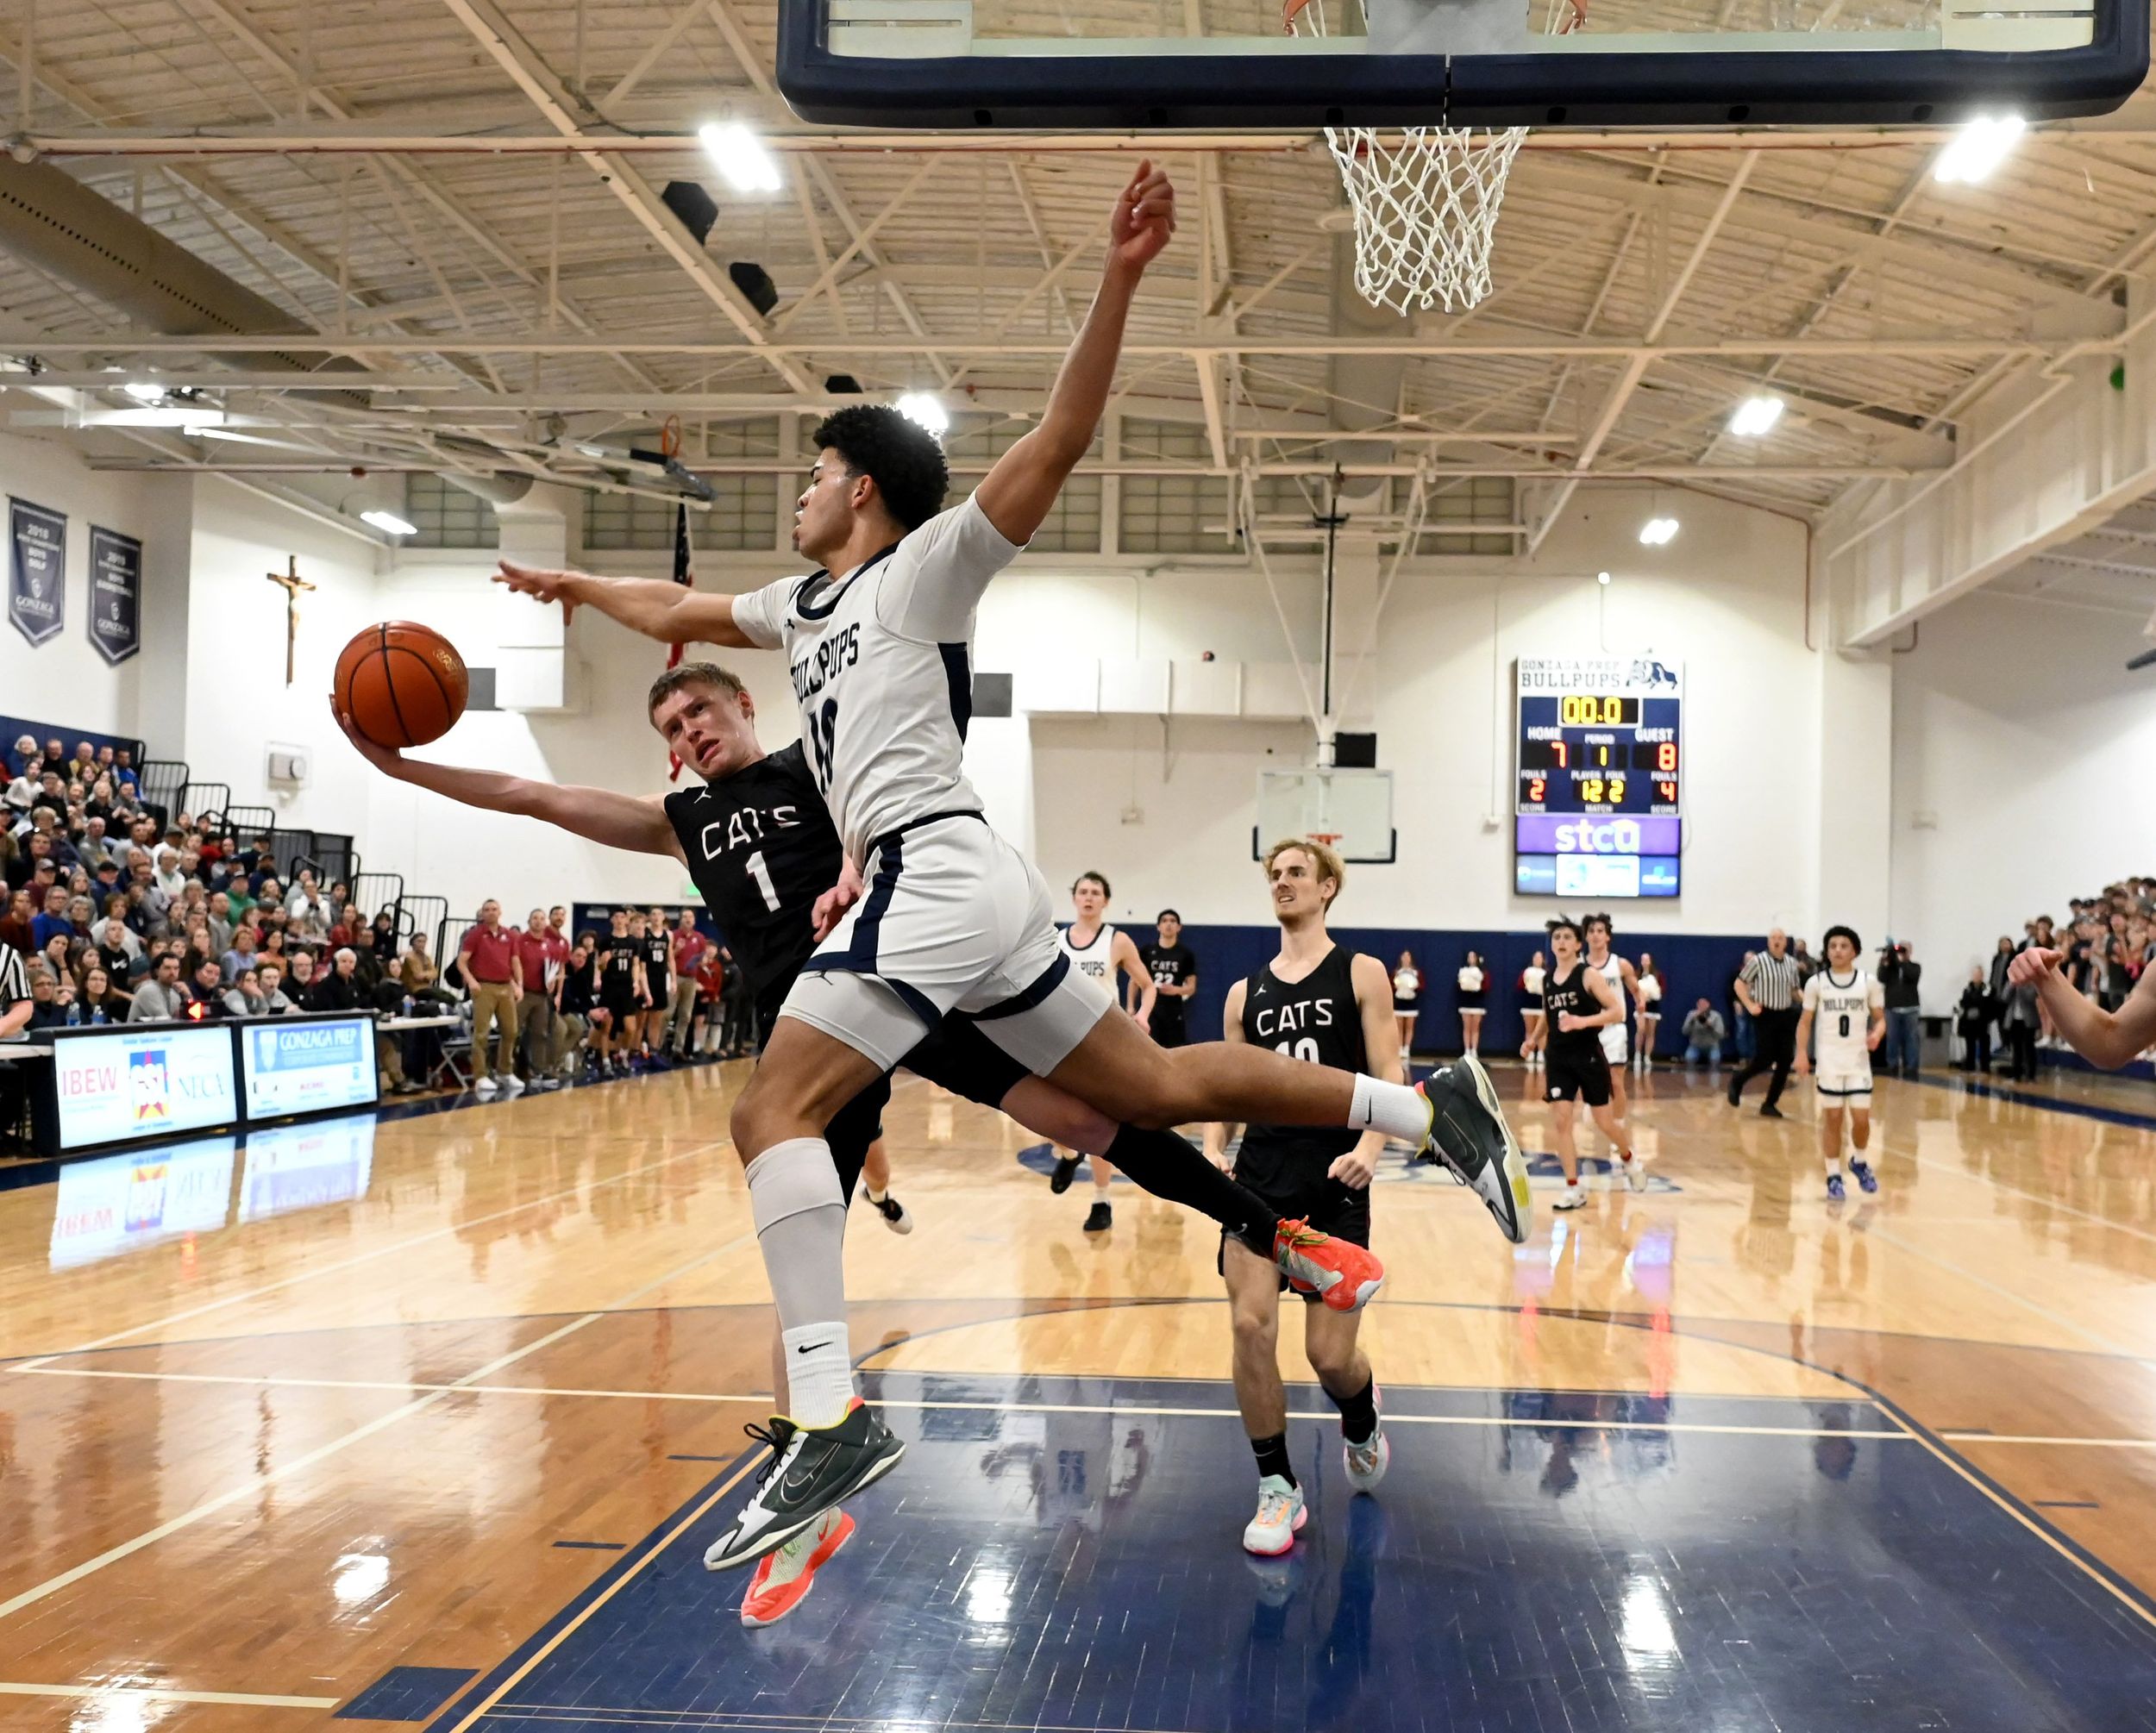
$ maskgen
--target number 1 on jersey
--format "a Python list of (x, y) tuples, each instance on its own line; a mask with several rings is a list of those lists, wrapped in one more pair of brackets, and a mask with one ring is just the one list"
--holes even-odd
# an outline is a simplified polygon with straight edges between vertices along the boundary
[(775, 912), (780, 910), (780, 903), (761, 851), (750, 854), (744, 863), (745, 869), (758, 886), (769, 910)]

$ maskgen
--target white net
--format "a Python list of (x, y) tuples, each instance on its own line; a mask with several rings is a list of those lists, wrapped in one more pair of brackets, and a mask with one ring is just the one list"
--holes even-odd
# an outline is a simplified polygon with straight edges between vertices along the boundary
[[(1420, 127), (1382, 132), (1369, 127), (1326, 128), (1326, 136), (1349, 200), (1356, 240), (1357, 289), (1371, 303), (1406, 315), (1435, 307), (1459, 312), (1477, 305), (1492, 289), (1490, 261), (1496, 224), (1510, 169), (1527, 133), (1525, 128), (1487, 129)], [(1329, 34), (1326, 5), (1361, 5), (1363, 0), (1288, 0), (1284, 18), (1290, 34)], [(1575, 0), (1551, 0), (1548, 28), (1552, 34), (1570, 31), (1583, 15)]]

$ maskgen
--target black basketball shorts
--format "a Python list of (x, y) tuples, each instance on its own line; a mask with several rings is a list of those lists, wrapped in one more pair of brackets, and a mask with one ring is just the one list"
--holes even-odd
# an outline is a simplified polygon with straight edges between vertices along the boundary
[(1598, 1048), (1589, 1058), (1564, 1054), (1552, 1048), (1547, 1055), (1544, 1091), (1545, 1099), (1552, 1102), (1581, 1099), (1591, 1109), (1608, 1105), (1611, 1099), (1611, 1075), (1608, 1064)]

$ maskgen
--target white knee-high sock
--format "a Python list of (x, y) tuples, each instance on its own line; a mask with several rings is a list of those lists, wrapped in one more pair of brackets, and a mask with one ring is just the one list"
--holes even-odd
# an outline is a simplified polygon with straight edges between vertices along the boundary
[(830, 1427), (843, 1419), (854, 1395), (843, 1275), (843, 1236), (846, 1210), (829, 1147), (823, 1139), (795, 1139), (772, 1146), (749, 1164), (747, 1174), (758, 1237), (780, 1320), (787, 1358), (788, 1414), (805, 1428)]
[(1395, 1138), (1413, 1142), (1424, 1138), (1431, 1122), (1431, 1110), (1426, 1101), (1412, 1088), (1357, 1073), (1348, 1127), (1358, 1130), (1376, 1129)]

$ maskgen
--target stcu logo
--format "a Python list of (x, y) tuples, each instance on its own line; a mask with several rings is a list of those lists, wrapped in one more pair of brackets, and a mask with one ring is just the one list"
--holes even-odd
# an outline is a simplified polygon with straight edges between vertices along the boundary
[(1589, 819), (1557, 826), (1554, 835), (1557, 852), (1574, 854), (1638, 854), (1642, 851), (1642, 837), (1639, 823), (1627, 818), (1599, 823)]

